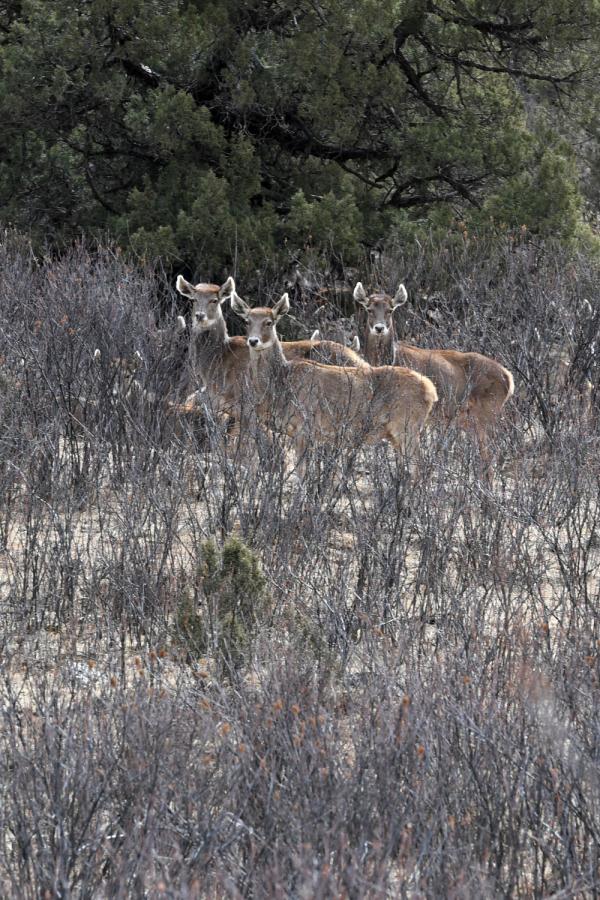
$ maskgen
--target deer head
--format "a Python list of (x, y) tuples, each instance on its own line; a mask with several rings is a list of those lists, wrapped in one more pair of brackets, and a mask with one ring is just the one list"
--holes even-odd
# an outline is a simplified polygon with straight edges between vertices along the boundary
[(279, 341), (276, 331), (276, 322), (290, 310), (289, 295), (285, 292), (273, 308), (261, 307), (253, 309), (235, 293), (232, 297), (232, 309), (246, 321), (247, 327), (247, 343), (250, 350), (259, 352), (270, 348)]
[(370, 333), (377, 337), (383, 337), (389, 334), (393, 329), (393, 312), (407, 301), (408, 297), (405, 286), (401, 283), (393, 298), (384, 293), (375, 293), (367, 295), (361, 282), (357, 282), (353, 294), (355, 301), (365, 308), (367, 312), (367, 324)]
[(233, 278), (229, 277), (225, 283), (220, 286), (213, 284), (200, 283), (194, 286), (189, 283), (181, 275), (177, 277), (176, 287), (179, 293), (193, 301), (192, 314), (192, 332), (208, 331), (224, 321), (221, 306), (226, 300), (235, 295), (235, 283)]

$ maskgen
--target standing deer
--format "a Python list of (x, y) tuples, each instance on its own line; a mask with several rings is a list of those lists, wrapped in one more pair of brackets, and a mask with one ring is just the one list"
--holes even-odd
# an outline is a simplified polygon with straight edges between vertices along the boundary
[[(179, 293), (193, 301), (190, 349), (190, 364), (195, 378), (201, 382), (211, 401), (220, 413), (236, 417), (244, 384), (243, 376), (249, 364), (249, 351), (245, 337), (229, 337), (221, 306), (229, 299), (237, 296), (234, 279), (230, 277), (222, 286), (201, 283), (193, 286), (180, 275), (175, 283)], [(311, 340), (283, 342), (284, 351), (288, 359), (313, 359), (320, 362), (346, 366), (365, 367), (365, 362), (355, 351), (330, 341)], [(190, 396), (182, 408), (188, 411), (200, 398), (197, 392)]]
[(402, 283), (393, 298), (384, 293), (367, 294), (359, 281), (354, 288), (354, 298), (366, 311), (367, 317), (363, 340), (365, 358), (373, 365), (390, 364), (400, 366), (407, 366), (431, 378), (437, 389), (440, 400), (437, 410), (448, 421), (456, 421), (462, 428), (475, 430), (482, 458), (488, 469), (491, 461), (489, 446), (489, 433), (507, 401), (514, 394), (514, 381), (511, 372), (494, 360), (478, 353), (439, 349), (424, 349), (396, 340), (393, 316), (394, 311), (405, 304), (408, 296)]
[(309, 441), (332, 444), (342, 438), (346, 444), (375, 444), (386, 440), (398, 451), (407, 453), (416, 448), (420, 431), (437, 399), (435, 387), (429, 379), (406, 368), (388, 366), (347, 368), (328, 366), (306, 360), (286, 358), (276, 330), (277, 321), (289, 311), (289, 298), (286, 292), (273, 308), (252, 308), (234, 293), (231, 307), (247, 322), (247, 343), (251, 359), (250, 372), (255, 394), (257, 416), (262, 423), (291, 437), (295, 448), (298, 473), (304, 475), (306, 464), (306, 452)]
[[(175, 283), (179, 293), (193, 301), (190, 343), (189, 348), (189, 363), (193, 379), (202, 385), (201, 391), (207, 393), (209, 399), (219, 413), (228, 413), (238, 396), (237, 387), (240, 375), (247, 365), (247, 350), (242, 339), (229, 337), (221, 307), (235, 290), (235, 282), (231, 277), (222, 285), (202, 283), (193, 286), (180, 275)], [(192, 405), (199, 395), (197, 391), (185, 402)]]

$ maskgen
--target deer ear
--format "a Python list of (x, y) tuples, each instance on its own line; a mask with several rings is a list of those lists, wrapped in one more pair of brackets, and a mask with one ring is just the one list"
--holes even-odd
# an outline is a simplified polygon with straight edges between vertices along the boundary
[(176, 322), (176, 333), (183, 333), (186, 329), (186, 324), (184, 316), (178, 316)]
[(234, 312), (235, 312), (244, 319), (247, 319), (250, 311), (250, 307), (235, 291), (230, 295), (231, 302), (231, 306)]
[(191, 299), (194, 299), (194, 290), (192, 285), (184, 279), (182, 275), (178, 275), (176, 282), (176, 288), (179, 293)]
[(404, 284), (400, 284), (393, 299), (393, 304), (392, 309), (395, 309), (403, 305), (408, 300), (408, 295)]
[(350, 348), (357, 353), (360, 349), (360, 340), (358, 336), (359, 335), (355, 335), (350, 344)]
[(364, 306), (368, 305), (367, 304), (368, 298), (363, 286), (361, 282), (357, 282), (353, 294), (354, 300)]
[(235, 295), (236, 289), (234, 278), (230, 276), (222, 286), (220, 287), (218, 296), (219, 298), (219, 302), (222, 303)]
[(316, 341), (320, 339), (320, 333), (319, 329), (316, 329), (312, 334), (310, 339), (312, 343), (312, 341)]
[(280, 299), (275, 305), (272, 310), (273, 317), (276, 319), (284, 315), (289, 311), (290, 307), (289, 296), (287, 292), (282, 295)]

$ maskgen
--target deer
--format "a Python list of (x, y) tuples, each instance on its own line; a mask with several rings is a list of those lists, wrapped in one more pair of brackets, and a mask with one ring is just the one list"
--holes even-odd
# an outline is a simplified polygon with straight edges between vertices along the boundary
[[(205, 394), (221, 418), (223, 415), (235, 418), (238, 411), (244, 384), (244, 375), (249, 363), (249, 350), (245, 338), (238, 336), (229, 336), (222, 308), (226, 301), (237, 295), (235, 281), (231, 276), (221, 285), (202, 283), (192, 285), (179, 275), (176, 282), (178, 293), (193, 301), (190, 346), (190, 366), (194, 376), (201, 383), (201, 388), (189, 396), (180, 409), (184, 412), (191, 411)], [(344, 366), (363, 367), (367, 365), (356, 352), (334, 342), (312, 339), (282, 343), (283, 349), (289, 359), (313, 359), (320, 362)]]
[[(140, 352), (136, 350), (131, 357), (119, 357), (111, 358), (109, 362), (109, 370), (111, 377), (111, 394), (114, 399), (128, 400), (136, 396), (142, 396), (146, 393), (137, 377), (138, 370), (143, 363), (143, 358)], [(96, 348), (93, 354), (93, 362), (100, 366), (102, 359), (102, 354), (100, 349)]]
[(368, 296), (361, 282), (357, 282), (354, 291), (354, 300), (366, 310), (366, 323), (362, 340), (366, 360), (373, 365), (407, 366), (429, 377), (435, 384), (440, 400), (436, 413), (447, 422), (455, 422), (460, 427), (475, 433), (479, 446), (481, 458), (488, 476), (492, 457), (489, 447), (489, 434), (507, 402), (514, 393), (514, 380), (511, 372), (495, 360), (475, 352), (463, 352), (447, 349), (423, 349), (396, 339), (393, 313), (407, 302), (408, 295), (404, 284), (400, 284), (394, 297), (379, 291)]
[(420, 432), (438, 398), (434, 384), (426, 377), (407, 368), (387, 366), (375, 367), (368, 366), (352, 367), (328, 366), (309, 360), (287, 358), (277, 333), (277, 323), (290, 309), (289, 295), (285, 292), (274, 306), (252, 308), (235, 293), (231, 298), (232, 308), (246, 323), (246, 340), (250, 356), (250, 377), (254, 391), (256, 415), (259, 421), (268, 428), (288, 435), (292, 440), (296, 457), (296, 478), (301, 482), (306, 474), (306, 452), (310, 440), (330, 444), (342, 438), (347, 443), (373, 445), (386, 440), (404, 457), (417, 447)]
[[(112, 397), (116, 399), (129, 400), (136, 397), (154, 404), (159, 400), (155, 392), (147, 390), (143, 385), (140, 379), (145, 360), (139, 350), (135, 350), (131, 355), (119, 357), (110, 357), (107, 366), (110, 377)], [(174, 328), (157, 328), (153, 313), (149, 313), (147, 321), (147, 332), (154, 347), (154, 353), (164, 359), (175, 339), (178, 340), (186, 330), (185, 319), (181, 316), (177, 317)], [(100, 348), (96, 348), (92, 355), (92, 360), (98, 366), (102, 366), (105, 362)]]
[[(360, 350), (360, 340), (358, 335), (354, 335), (347, 343), (347, 347), (357, 354)], [(316, 341), (320, 339), (320, 330), (316, 328), (313, 332), (310, 339), (312, 341)]]

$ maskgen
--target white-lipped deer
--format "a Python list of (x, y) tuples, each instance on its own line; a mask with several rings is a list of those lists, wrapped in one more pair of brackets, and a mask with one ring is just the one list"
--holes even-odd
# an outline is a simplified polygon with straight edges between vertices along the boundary
[(440, 401), (435, 412), (465, 429), (473, 430), (477, 436), (483, 461), (488, 467), (490, 462), (489, 435), (505, 405), (514, 392), (514, 381), (511, 372), (495, 360), (475, 352), (463, 352), (447, 349), (425, 349), (397, 340), (393, 317), (394, 311), (405, 304), (408, 298), (406, 289), (402, 283), (393, 297), (381, 291), (368, 295), (359, 281), (354, 288), (354, 300), (366, 310), (366, 325), (362, 336), (365, 358), (372, 365), (388, 364), (409, 367), (429, 377), (436, 387)]
[(234, 293), (231, 306), (245, 320), (247, 327), (246, 338), (251, 360), (250, 368), (257, 418), (265, 427), (288, 435), (292, 440), (296, 455), (298, 474), (304, 475), (307, 447), (310, 442), (356, 446), (387, 441), (398, 451), (409, 456), (418, 445), (419, 433), (437, 399), (435, 387), (429, 379), (406, 368), (388, 366), (347, 368), (328, 366), (306, 360), (287, 359), (277, 333), (277, 321), (289, 311), (289, 297), (285, 293), (273, 308), (259, 307), (253, 309)]

